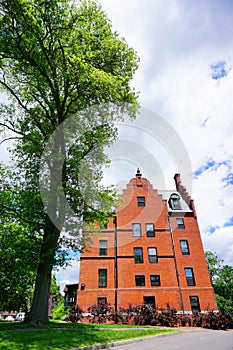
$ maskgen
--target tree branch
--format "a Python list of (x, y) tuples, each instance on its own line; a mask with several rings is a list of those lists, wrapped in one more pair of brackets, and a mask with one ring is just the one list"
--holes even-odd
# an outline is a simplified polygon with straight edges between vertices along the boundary
[(8, 137), (10, 138), (6, 138), (0, 142), (0, 145), (7, 141), (15, 139), (22, 139), (22, 137)]
[(28, 137), (28, 135), (16, 130), (12, 127), (11, 127), (8, 125), (4, 123), (1, 123), (0, 121), (0, 126), (2, 126), (15, 133), (19, 135), (22, 135), (24, 137)]
[(11, 213), (15, 214), (18, 218), (26, 223), (35, 225), (39, 225), (40, 228), (44, 228), (44, 224), (42, 223), (36, 223), (30, 220), (26, 219), (20, 215), (17, 211), (18, 210), (15, 210), (4, 205), (0, 203), (0, 207), (4, 209), (9, 213)]

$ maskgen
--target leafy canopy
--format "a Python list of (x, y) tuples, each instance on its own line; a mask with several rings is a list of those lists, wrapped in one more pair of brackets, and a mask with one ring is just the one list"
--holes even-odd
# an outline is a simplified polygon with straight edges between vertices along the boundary
[[(51, 0), (47, 1), (3, 0), (0, 5), (1, 14), (0, 51), (0, 85), (9, 98), (8, 103), (1, 105), (1, 125), (15, 133), (17, 140), (14, 156), (20, 173), (18, 180), (22, 180), (26, 197), (21, 209), (28, 216), (35, 218), (35, 222), (44, 221), (44, 214), (39, 192), (39, 166), (44, 147), (55, 130), (71, 117), (75, 115), (75, 125), (70, 126), (78, 132), (74, 136), (76, 143), (69, 149), (63, 145), (58, 145), (66, 155), (65, 173), (62, 184), (67, 199), (74, 210), (87, 221), (101, 220), (104, 212), (90, 205), (91, 200), (83, 205), (83, 193), (85, 188), (87, 198), (97, 200), (92, 191), (98, 193), (98, 200), (102, 203), (110, 203), (115, 195), (114, 191), (106, 191), (98, 185), (102, 176), (101, 167), (107, 160), (103, 152), (103, 146), (109, 145), (116, 136), (114, 121), (122, 117), (122, 112), (126, 110), (132, 117), (137, 107), (137, 94), (130, 88), (130, 81), (138, 65), (138, 59), (135, 53), (117, 33), (112, 31), (111, 23), (95, 1), (80, 1), (76, 2)], [(55, 167), (55, 161), (51, 162), (51, 154), (48, 152), (46, 161), (49, 168), (48, 175), (51, 176), (51, 168)], [(83, 172), (85, 166), (85, 178), (80, 179), (80, 168)], [(102, 106), (97, 110), (91, 110), (90, 106)], [(83, 159), (87, 160), (83, 166), (79, 165)], [(81, 113), (88, 108), (87, 113)], [(32, 194), (30, 198), (26, 195)]]
[[(108, 162), (104, 150), (113, 141), (117, 134), (113, 123), (127, 115), (133, 117), (138, 106), (137, 95), (130, 85), (134, 73), (138, 66), (138, 59), (136, 54), (117, 33), (113, 31), (109, 20), (96, 2), (91, 0), (82, 1), (56, 0), (1, 0), (0, 8), (0, 89), (7, 94), (9, 100), (0, 104), (0, 129), (11, 133), (10, 138), (15, 140), (12, 162), (15, 168), (10, 176), (10, 184), (13, 195), (6, 200), (1, 208), (5, 215), (9, 215), (9, 221), (39, 239), (40, 246), (37, 263), (37, 270), (33, 302), (28, 319), (31, 323), (39, 325), (48, 322), (48, 295), (52, 268), (56, 261), (56, 251), (65, 246), (78, 249), (83, 242), (84, 235), (80, 238), (80, 228), (88, 224), (105, 224), (112, 206), (116, 205), (116, 194), (114, 190), (104, 188), (99, 184), (102, 177), (102, 165)], [(2, 142), (7, 141), (3, 133)]]

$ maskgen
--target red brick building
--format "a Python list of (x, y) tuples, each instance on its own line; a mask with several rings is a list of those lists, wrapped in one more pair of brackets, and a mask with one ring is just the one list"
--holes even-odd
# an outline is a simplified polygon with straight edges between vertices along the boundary
[(138, 169), (136, 176), (131, 180), (122, 194), (123, 202), (116, 210), (116, 218), (110, 218), (107, 227), (98, 234), (92, 235), (92, 243), (88, 251), (84, 252), (81, 257), (79, 288), (77, 295), (77, 303), (86, 311), (89, 306), (103, 300), (108, 302), (117, 309), (120, 307), (127, 308), (129, 304), (136, 305), (144, 303), (150, 303), (159, 308), (166, 308), (168, 304), (181, 312), (217, 310), (215, 296), (211, 285), (198, 226), (194, 204), (185, 189), (182, 185), (178, 173), (175, 177), (176, 191), (163, 191), (155, 190), (147, 179), (143, 178)]

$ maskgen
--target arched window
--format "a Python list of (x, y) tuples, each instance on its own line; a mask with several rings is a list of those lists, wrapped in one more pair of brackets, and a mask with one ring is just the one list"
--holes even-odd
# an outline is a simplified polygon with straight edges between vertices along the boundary
[(181, 210), (182, 208), (181, 209), (180, 197), (179, 195), (174, 193), (174, 194), (171, 195), (169, 199), (169, 202), (168, 202), (171, 209), (174, 210)]

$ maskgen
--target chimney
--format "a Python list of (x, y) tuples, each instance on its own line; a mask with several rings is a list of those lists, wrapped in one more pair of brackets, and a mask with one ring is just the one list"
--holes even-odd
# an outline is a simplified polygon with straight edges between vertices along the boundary
[(137, 170), (136, 176), (135, 174), (136, 178), (136, 185), (138, 186), (142, 186), (142, 175), (139, 168)]

